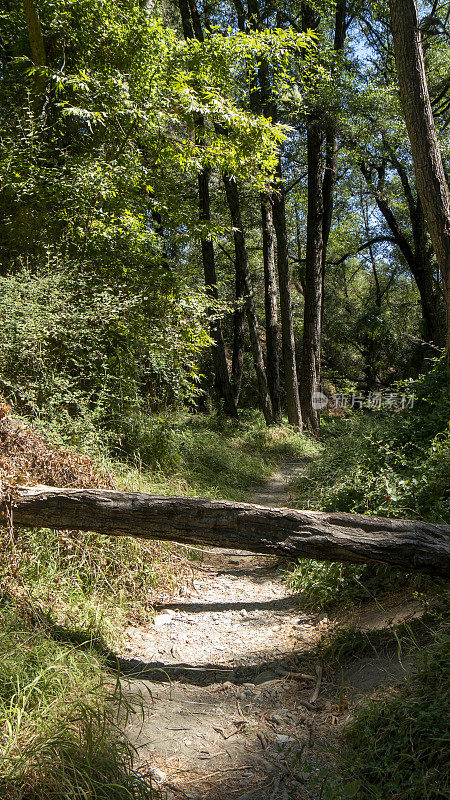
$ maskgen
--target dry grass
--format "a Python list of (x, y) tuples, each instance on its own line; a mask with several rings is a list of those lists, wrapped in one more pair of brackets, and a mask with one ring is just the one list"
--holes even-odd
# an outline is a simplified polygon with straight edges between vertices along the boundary
[(0, 400), (0, 488), (20, 484), (43, 484), (52, 486), (86, 488), (114, 488), (113, 478), (107, 470), (94, 462), (89, 456), (80, 454), (72, 450), (56, 446), (44, 435), (11, 417), (9, 406)]

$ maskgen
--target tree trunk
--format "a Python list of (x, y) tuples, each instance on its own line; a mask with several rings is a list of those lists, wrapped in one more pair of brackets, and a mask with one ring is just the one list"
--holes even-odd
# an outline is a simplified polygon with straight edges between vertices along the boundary
[(307, 122), (308, 178), (308, 199), (305, 286), (304, 323), (301, 380), (301, 399), (303, 422), (315, 436), (319, 436), (319, 409), (314, 400), (314, 394), (319, 390), (321, 365), (321, 323), (323, 219), (322, 170), (322, 155), (323, 137), (321, 124), (318, 119), (310, 117)]
[(284, 189), (282, 184), (281, 165), (278, 164), (278, 175), (279, 181), (277, 189), (273, 196), (273, 209), (274, 223), (277, 241), (277, 261), (279, 284), (280, 308), (282, 339), (282, 349), (285, 385), (286, 403), (289, 423), (297, 428), (302, 429), (302, 417), (300, 405), (296, 360), (292, 308), (289, 280), (290, 274), (288, 252), (288, 244), (286, 224), (286, 215)]
[(278, 326), (277, 291), (275, 272), (275, 254), (272, 198), (265, 192), (261, 197), (261, 211), (263, 242), (263, 251), (265, 294), (266, 343), (267, 365), (267, 381), (272, 404), (273, 418), (276, 423), (282, 423), (280, 384), (279, 357)]
[(423, 323), (423, 338), (440, 349), (443, 345), (443, 334), (438, 305), (438, 294), (436, 290), (429, 244), (426, 237), (425, 222), (420, 198), (418, 198), (415, 211), (415, 217), (413, 225), (414, 249), (415, 262), (411, 269), (414, 278), (419, 291)]
[(46, 54), (41, 25), (38, 13), (35, 4), (32, 0), (23, 0), (23, 6), (30, 44), (33, 62), (36, 67), (42, 67), (46, 65)]
[[(209, 311), (210, 333), (213, 342), (212, 355), (214, 370), (215, 387), (219, 397), (223, 399), (223, 409), (224, 413), (237, 419), (238, 414), (229, 376), (226, 353), (221, 321), (217, 316), (217, 312), (213, 309)], [(201, 245), (205, 286), (208, 295), (214, 300), (218, 300), (217, 276), (215, 266), (214, 247), (210, 236), (202, 236)], [(179, 7), (184, 35), (187, 40), (196, 38), (203, 42), (203, 34), (196, 7), (185, 0), (179, 0)], [(206, 223), (210, 223), (210, 200), (209, 185), (210, 169), (205, 165), (198, 175), (199, 220)], [(195, 132), (197, 143), (201, 146), (204, 138), (205, 130), (204, 120), (201, 114), (196, 114), (194, 118)]]
[(403, 256), (415, 281), (419, 293), (423, 323), (423, 334), (425, 339), (438, 347), (442, 345), (442, 337), (437, 302), (437, 298), (434, 286), (433, 271), (425, 235), (423, 210), (420, 198), (415, 199), (404, 169), (398, 160), (390, 153), (391, 160), (399, 175), (408, 205), (414, 248), (402, 232), (398, 222), (387, 200), (384, 190), (384, 169), (378, 166), (378, 186), (373, 184), (371, 171), (364, 162), (360, 163), (361, 171), (392, 234), (396, 244)]
[[(36, 67), (45, 67), (47, 62), (45, 46), (42, 31), (39, 15), (34, 0), (23, 0), (23, 6), (33, 62)], [(33, 103), (34, 112), (38, 113), (41, 103), (46, 81), (44, 75), (38, 75), (35, 79), (35, 95)]]
[(236, 269), (245, 288), (245, 306), (255, 370), (257, 378), (260, 405), (267, 425), (273, 424), (273, 411), (269, 392), (260, 339), (256, 307), (249, 267), (247, 250), (243, 225), (240, 208), (239, 194), (236, 179), (224, 173), (223, 180), (232, 222), (236, 261)]
[(252, 552), (284, 556), (293, 559), (304, 558), (355, 563), (385, 563), (410, 572), (415, 571), (444, 576), (450, 575), (450, 526), (407, 520), (396, 520), (362, 515), (274, 509), (256, 505), (193, 498), (157, 497), (146, 494), (101, 490), (67, 489), (39, 486), (35, 487), (15, 487), (12, 502), (4, 497), (0, 507), (4, 520), (12, 511), (14, 524), (25, 528), (46, 527), (59, 529), (93, 531), (113, 536), (126, 536), (176, 542), (193, 545), (246, 549)]
[[(271, 399), (274, 422), (281, 423), (282, 419), (280, 381), (279, 344), (277, 298), (277, 290), (275, 274), (275, 257), (273, 215), (273, 199), (269, 191), (261, 193), (260, 198), (265, 294), (265, 314), (267, 381)], [(261, 57), (256, 75), (247, 70), (249, 89), (249, 103), (253, 114), (275, 119), (275, 110), (271, 95), (272, 94), (268, 61)], [(248, 0), (247, 7), (248, 29), (254, 31), (262, 31), (261, 13), (258, 0)], [(241, 3), (235, 1), (234, 4), (238, 13), (238, 26), (242, 33), (246, 31), (246, 22)]]
[[(325, 168), (323, 180), (323, 223), (322, 278), (321, 315), (323, 317), (326, 258), (328, 242), (331, 229), (334, 207), (334, 192), (337, 174), (338, 160), (338, 142), (336, 121), (332, 118), (327, 125), (325, 145)], [(334, 51), (340, 53), (344, 47), (346, 32), (346, 18), (347, 4), (346, 0), (337, 0), (335, 18)]]
[[(236, 418), (238, 414), (230, 382), (221, 322), (217, 315), (217, 311), (209, 310), (210, 334), (213, 341), (212, 354), (215, 376), (215, 386), (218, 393), (223, 400), (223, 409), (226, 414)], [(217, 277), (215, 268), (214, 249), (212, 239), (203, 237), (201, 241), (202, 256), (204, 272), (205, 287), (208, 294), (214, 300), (218, 300)], [(198, 174), (198, 185), (200, 209), (200, 220), (210, 222), (210, 214), (209, 181), (209, 168), (205, 168)]]
[(241, 272), (236, 263), (235, 286), (236, 307), (233, 316), (233, 342), (231, 383), (236, 406), (238, 406), (239, 402), (243, 373), (245, 338), (244, 328), (245, 318), (245, 286)]
[(412, 153), (418, 193), (421, 200), (442, 278), (447, 311), (447, 328), (446, 347), (447, 369), (450, 374), (450, 197), (446, 181), (428, 92), (417, 9), (415, 0), (390, 0), (391, 21), (394, 46), (395, 59), (401, 98)]

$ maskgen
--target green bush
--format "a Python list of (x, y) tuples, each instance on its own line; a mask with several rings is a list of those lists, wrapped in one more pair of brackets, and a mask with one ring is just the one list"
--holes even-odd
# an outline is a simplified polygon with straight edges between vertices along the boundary
[[(345, 564), (334, 562), (318, 562), (313, 560), (305, 559), (300, 562), (291, 570), (287, 574), (287, 583), (291, 591), (301, 593), (301, 607), (315, 609), (329, 609), (336, 605), (345, 605), (372, 599), (376, 597), (396, 590), (404, 584), (411, 588), (411, 577), (405, 573), (388, 566), (371, 564)], [(428, 580), (425, 576), (414, 576), (414, 585), (418, 588)]]
[(44, 267), (33, 272), (23, 269), (7, 277), (0, 277), (0, 315), (3, 321), (0, 331), (0, 390), (18, 412), (42, 421), (47, 430), (62, 433), (65, 442), (85, 449), (126, 448), (128, 437), (142, 425), (142, 417), (161, 407), (174, 405), (192, 397), (197, 391), (197, 356), (209, 342), (204, 326), (204, 298), (198, 293), (184, 295), (173, 287), (170, 292), (160, 287), (157, 274), (149, 279), (149, 285), (127, 283), (123, 277), (108, 283), (103, 276), (82, 274), (75, 263), (61, 261), (55, 257)]
[(322, 510), (343, 511), (397, 517), (415, 517), (437, 522), (447, 522), (450, 517), (450, 383), (441, 364), (429, 374), (402, 388), (409, 393), (415, 392), (416, 398), (413, 410), (385, 413), (357, 412), (346, 418), (325, 418), (322, 429), (323, 447), (308, 476), (297, 482), (298, 506), (308, 505)]

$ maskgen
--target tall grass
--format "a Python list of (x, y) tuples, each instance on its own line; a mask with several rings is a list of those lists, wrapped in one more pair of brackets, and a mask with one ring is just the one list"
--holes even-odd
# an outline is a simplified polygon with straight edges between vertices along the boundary
[(247, 500), (252, 487), (267, 480), (283, 459), (300, 457), (314, 453), (317, 448), (314, 442), (288, 426), (281, 425), (267, 428), (259, 411), (242, 411), (239, 420), (231, 420), (221, 415), (215, 416), (180, 413), (137, 420), (121, 439), (123, 445), (116, 453), (111, 468), (129, 488), (134, 484), (162, 494), (177, 493), (187, 495), (199, 495), (234, 500)]
[(133, 751), (116, 724), (118, 707), (123, 709), (125, 701), (121, 696), (119, 681), (114, 685), (106, 678), (97, 656), (91, 651), (56, 642), (42, 628), (33, 626), (30, 619), (12, 608), (4, 599), (0, 614), (0, 796), (5, 800), (126, 800), (136, 799), (149, 800), (154, 796), (150, 785), (133, 773)]

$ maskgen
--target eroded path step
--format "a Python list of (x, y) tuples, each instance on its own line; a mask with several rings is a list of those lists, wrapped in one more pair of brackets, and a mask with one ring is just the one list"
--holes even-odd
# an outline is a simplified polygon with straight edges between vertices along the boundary
[(214, 664), (228, 669), (227, 680), (233, 680), (240, 667), (252, 666), (257, 671), (257, 665), (273, 660), (282, 662), (289, 656), (302, 634), (308, 639), (318, 623), (317, 615), (300, 613), (297, 599), (287, 594), (281, 571), (260, 563), (262, 559), (245, 559), (245, 568), (241, 566), (243, 558), (236, 555), (233, 559), (228, 555), (221, 558), (230, 559), (232, 563), (228, 569), (208, 575), (198, 573), (188, 597), (159, 606), (153, 622), (136, 628), (129, 627), (126, 633), (129, 640), (123, 655), (128, 652), (146, 663), (163, 661), (169, 666), (180, 664)]

